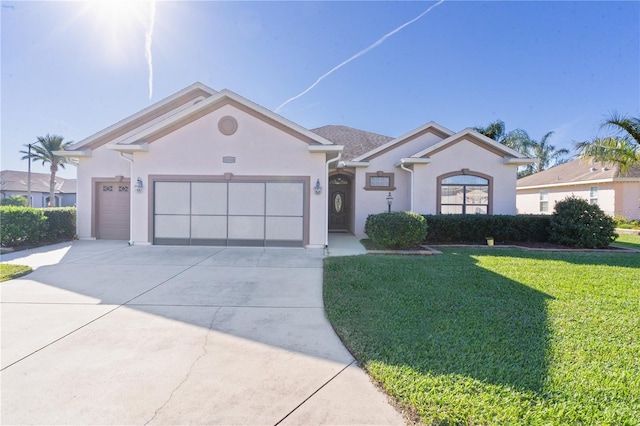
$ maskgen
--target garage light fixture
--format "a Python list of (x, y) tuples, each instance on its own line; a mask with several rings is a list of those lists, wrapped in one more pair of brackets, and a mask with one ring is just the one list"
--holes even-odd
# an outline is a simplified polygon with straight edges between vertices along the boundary
[(318, 178), (314, 187), (315, 194), (320, 195), (322, 191), (322, 188), (319, 180)]
[(141, 178), (138, 177), (135, 186), (136, 192), (141, 193), (143, 189), (143, 183), (141, 179)]

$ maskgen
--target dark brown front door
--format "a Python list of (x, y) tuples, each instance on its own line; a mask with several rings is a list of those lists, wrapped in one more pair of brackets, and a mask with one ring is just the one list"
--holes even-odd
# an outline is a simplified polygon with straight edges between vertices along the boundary
[(333, 175), (329, 181), (329, 231), (348, 231), (349, 224), (350, 188), (351, 179), (344, 175)]

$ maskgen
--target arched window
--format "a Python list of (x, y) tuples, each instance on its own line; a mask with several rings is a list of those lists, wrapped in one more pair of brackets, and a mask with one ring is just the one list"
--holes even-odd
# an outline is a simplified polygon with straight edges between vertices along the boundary
[(459, 174), (446, 176), (440, 179), (439, 214), (489, 214), (491, 210), (490, 205), (490, 201), (491, 179), (480, 176), (467, 174)]

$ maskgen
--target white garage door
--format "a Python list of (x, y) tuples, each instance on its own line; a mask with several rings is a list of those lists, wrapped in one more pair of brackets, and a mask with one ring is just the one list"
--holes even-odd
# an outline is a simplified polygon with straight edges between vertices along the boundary
[(119, 240), (128, 240), (130, 231), (130, 184), (127, 182), (105, 182), (97, 184), (97, 197), (98, 201), (97, 210), (97, 217), (96, 236), (98, 239)]
[(154, 244), (245, 246), (295, 246), (300, 247), (304, 245), (305, 214), (305, 183), (301, 181), (241, 181), (237, 182), (217, 181), (154, 181)]

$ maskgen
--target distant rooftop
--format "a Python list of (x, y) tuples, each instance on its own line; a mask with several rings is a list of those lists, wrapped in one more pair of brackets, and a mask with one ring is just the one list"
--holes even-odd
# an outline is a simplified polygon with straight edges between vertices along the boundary
[[(0, 172), (0, 191), (11, 191), (24, 192), (28, 191), (28, 173), (23, 171), (4, 170)], [(31, 172), (31, 191), (36, 192), (49, 193), (50, 174)], [(60, 194), (69, 193), (76, 193), (76, 179), (66, 179), (56, 175), (56, 181), (55, 192)]]
[(613, 179), (625, 177), (636, 178), (640, 178), (640, 167), (633, 168), (628, 174), (624, 175), (620, 172), (619, 166), (607, 165), (603, 163), (577, 159), (556, 166), (541, 172), (522, 178), (517, 181), (517, 187), (524, 187), (546, 185), (579, 183), (588, 181)]

